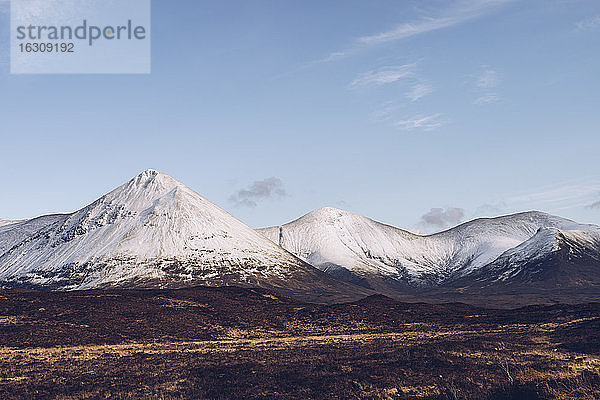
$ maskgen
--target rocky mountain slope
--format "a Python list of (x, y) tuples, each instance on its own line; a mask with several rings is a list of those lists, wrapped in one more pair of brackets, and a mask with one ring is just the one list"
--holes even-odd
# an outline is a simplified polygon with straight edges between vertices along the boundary
[(179, 287), (199, 285), (227, 285), (232, 284), (275, 288), (300, 297), (307, 296), (314, 300), (327, 302), (329, 298), (339, 297), (345, 299), (359, 298), (369, 292), (333, 278), (314, 268), (273, 243), (178, 181), (157, 171), (148, 170), (79, 211), (65, 215), (52, 215), (0, 226), (0, 284), (4, 287), (24, 287), (68, 290), (104, 287)]
[[(579, 262), (584, 262), (592, 271), (600, 271), (598, 260), (600, 253), (600, 228), (593, 225), (584, 225), (562, 218), (539, 212), (529, 212), (493, 218), (478, 219), (437, 234), (421, 236), (348, 212), (331, 208), (322, 208), (282, 226), (259, 229), (262, 234), (307, 262), (333, 275), (364, 286), (388, 293), (396, 291), (418, 290), (449, 285), (456, 283), (477, 285), (483, 280), (501, 282), (531, 268), (532, 263), (554, 257), (561, 251), (571, 254), (569, 249), (580, 248), (585, 257), (578, 257)], [(600, 280), (600, 274), (594, 272), (594, 278), (577, 278), (584, 281)]]
[(456, 293), (510, 293), (518, 295), (533, 290), (593, 290), (600, 288), (600, 228), (539, 212), (529, 212), (493, 218), (477, 219), (433, 235), (421, 236), (348, 212), (332, 208), (319, 209), (283, 226), (253, 230), (175, 179), (154, 170), (148, 170), (82, 209), (71, 214), (50, 215), (23, 221), (0, 221), (0, 287), (68, 290), (115, 287), (128, 288), (168, 288), (233, 285), (265, 287), (305, 300), (320, 302), (337, 302), (357, 299), (376, 292), (396, 296), (431, 293), (435, 290)]

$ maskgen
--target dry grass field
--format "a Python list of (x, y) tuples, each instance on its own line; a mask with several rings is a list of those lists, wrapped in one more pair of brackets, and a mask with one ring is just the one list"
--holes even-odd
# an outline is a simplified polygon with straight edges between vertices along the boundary
[(264, 290), (233, 288), (198, 288), (182, 290), (146, 291), (95, 291), (64, 293), (0, 291), (0, 399), (412, 399), (600, 399), (600, 304), (532, 306), (515, 310), (482, 309), (462, 304), (435, 305), (402, 303), (377, 295), (355, 303), (329, 306), (301, 303)]

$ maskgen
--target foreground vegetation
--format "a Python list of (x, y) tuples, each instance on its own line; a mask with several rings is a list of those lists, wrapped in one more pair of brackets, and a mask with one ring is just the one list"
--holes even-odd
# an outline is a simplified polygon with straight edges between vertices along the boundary
[(378, 295), (352, 304), (325, 306), (300, 303), (263, 290), (231, 288), (199, 288), (167, 291), (94, 291), (71, 293), (47, 293), (16, 291), (0, 291), (0, 399), (190, 399), (268, 398), (289, 399), (600, 399), (600, 304), (529, 307), (516, 310), (488, 310), (460, 304), (437, 305), (400, 303)]

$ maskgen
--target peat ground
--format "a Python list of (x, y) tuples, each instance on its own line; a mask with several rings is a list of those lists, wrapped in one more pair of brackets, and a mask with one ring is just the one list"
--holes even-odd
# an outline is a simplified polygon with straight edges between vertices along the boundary
[(358, 399), (600, 399), (600, 304), (530, 306), (514, 310), (485, 309), (458, 303), (448, 304), (403, 303), (377, 295), (352, 303), (328, 306), (303, 303), (263, 289), (199, 288), (175, 290), (118, 290), (67, 292), (0, 291), (0, 399), (8, 399)]

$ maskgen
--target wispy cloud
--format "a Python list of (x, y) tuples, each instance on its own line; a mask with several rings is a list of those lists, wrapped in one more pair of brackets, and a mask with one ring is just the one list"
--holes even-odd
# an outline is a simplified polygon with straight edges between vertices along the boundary
[(600, 27), (600, 15), (594, 17), (580, 21), (579, 20), (576, 24), (577, 28), (581, 30), (588, 30), (595, 29)]
[(500, 97), (495, 93), (488, 93), (481, 96), (476, 99), (475, 99), (473, 103), (478, 105), (481, 104), (487, 104), (496, 103), (500, 101)]
[(349, 88), (355, 89), (372, 86), (380, 86), (396, 82), (404, 78), (410, 77), (414, 75), (415, 64), (404, 64), (406, 65), (393, 66), (389, 66), (374, 70), (372, 70), (362, 74), (349, 84)]
[(566, 182), (559, 184), (534, 188), (522, 193), (506, 197), (500, 201), (494, 202), (479, 207), (475, 212), (475, 216), (493, 216), (493, 214), (516, 212), (517, 211), (539, 210), (558, 214), (567, 210), (600, 209), (600, 178), (590, 178), (576, 181)]
[(540, 187), (535, 187), (518, 194), (509, 195), (503, 198), (492, 201), (475, 208), (474, 213), (469, 215), (474, 218), (479, 217), (492, 217), (519, 212), (536, 210), (574, 219), (583, 218), (589, 218), (594, 214), (594, 210), (600, 210), (600, 177), (591, 177)]
[(476, 105), (491, 104), (499, 102), (501, 98), (493, 89), (499, 86), (501, 82), (500, 75), (497, 71), (491, 68), (487, 65), (483, 65), (480, 72), (474, 77), (474, 83), (477, 88), (478, 96), (472, 103)]
[(490, 69), (486, 69), (478, 76), (477, 81), (477, 87), (482, 88), (493, 88), (498, 86), (500, 82), (499, 75), (497, 71)]
[(412, 102), (414, 102), (432, 93), (433, 92), (433, 88), (430, 84), (420, 83), (412, 86), (411, 90), (405, 93), (406, 97)]
[(593, 180), (587, 182), (575, 183), (544, 187), (532, 190), (531, 192), (512, 197), (506, 200), (510, 203), (523, 202), (536, 203), (540, 205), (560, 206), (564, 204), (569, 205), (577, 204), (581, 206), (589, 203), (591, 197), (596, 196), (600, 189), (600, 181)]
[(283, 182), (278, 177), (271, 177), (263, 180), (253, 182), (253, 183), (246, 188), (238, 191), (230, 196), (229, 201), (233, 203), (235, 206), (252, 207), (257, 207), (257, 201), (270, 198), (279, 198), (287, 196)]
[(441, 15), (433, 17), (425, 17), (420, 20), (403, 23), (390, 30), (376, 34), (362, 37), (357, 40), (357, 43), (367, 45), (384, 43), (394, 41), (411, 37), (425, 33), (451, 27), (479, 17), (488, 12), (490, 8), (509, 2), (511, 0), (480, 0), (478, 1), (462, 1), (452, 9), (447, 10)]
[(491, 12), (495, 8), (514, 0), (461, 0), (456, 2), (453, 6), (441, 11), (436, 15), (432, 16), (426, 16), (416, 20), (402, 23), (389, 30), (378, 33), (357, 38), (353, 43), (344, 50), (332, 52), (327, 56), (316, 62), (331, 62), (355, 53), (359, 50), (373, 46), (392, 42), (413, 37), (426, 33), (456, 26), (483, 16)]
[(441, 114), (437, 113), (426, 116), (416, 116), (403, 120), (396, 122), (395, 126), (402, 130), (408, 131), (415, 130), (419, 129), (425, 131), (430, 131), (439, 128), (444, 125), (444, 122), (440, 120)]

